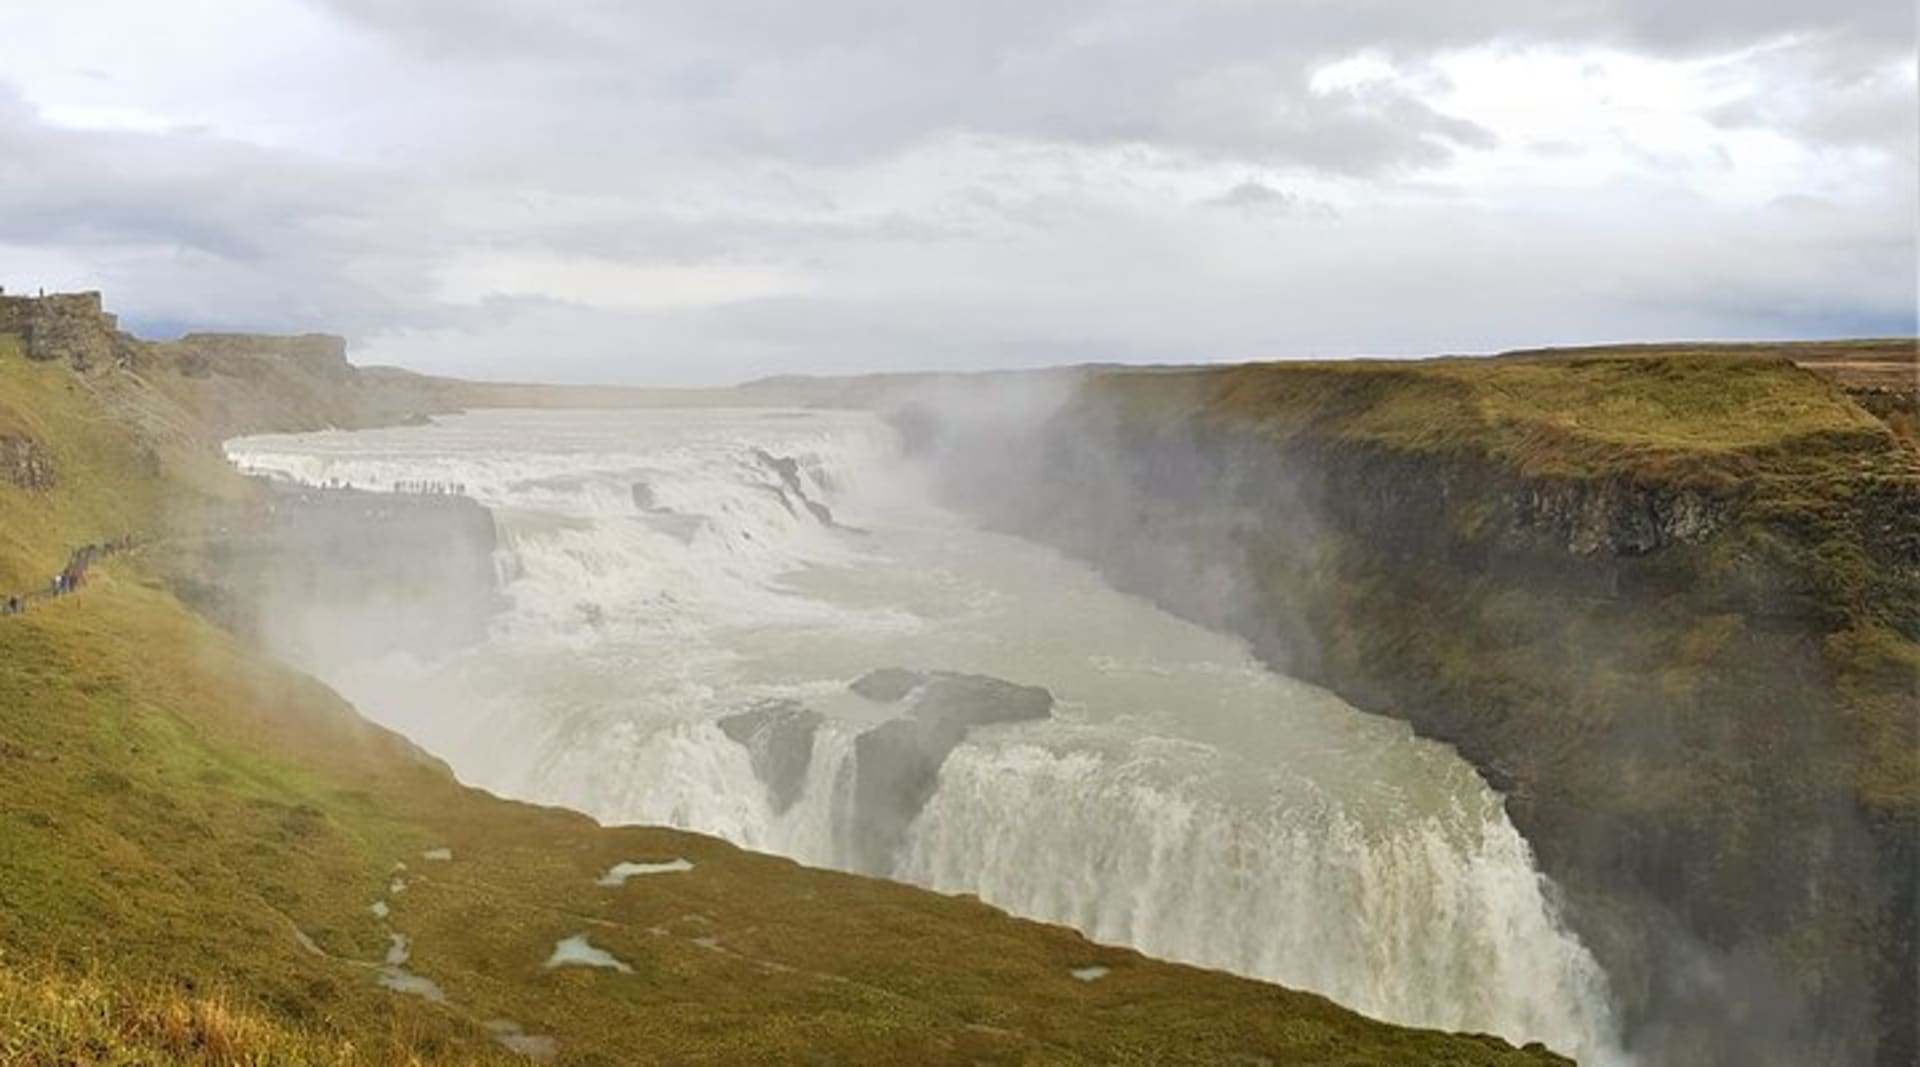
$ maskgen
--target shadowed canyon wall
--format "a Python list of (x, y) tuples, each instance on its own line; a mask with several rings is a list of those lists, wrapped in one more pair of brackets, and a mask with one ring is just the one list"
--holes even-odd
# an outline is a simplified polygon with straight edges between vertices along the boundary
[[(1698, 427), (1660, 415), (1644, 434), (1560, 410), (1581, 400), (1547, 393), (1541, 411), (1522, 411), (1499, 394), (1540, 364), (1491, 362), (1476, 369), (1284, 368), (1095, 374), (1050, 413), (1030, 419), (1010, 396), (927, 397), (895, 414), (904, 437), (940, 471), (947, 498), (996, 527), (1049, 543), (1096, 565), (1112, 582), (1201, 622), (1241, 634), (1273, 665), (1455, 745), (1506, 798), (1511, 815), (1567, 898), (1570, 918), (1611, 974), (1632, 1050), (1654, 1063), (1912, 1063), (1915, 1055), (1914, 639), (1920, 631), (1920, 487), (1914, 454), (1819, 379), (1781, 361), (1632, 359), (1580, 370), (1613, 392), (1682, 403), (1699, 387), (1747, 398), (1755, 411), (1708, 411)], [(1705, 437), (1773, 409), (1822, 410), (1821, 418), (1735, 443)]]

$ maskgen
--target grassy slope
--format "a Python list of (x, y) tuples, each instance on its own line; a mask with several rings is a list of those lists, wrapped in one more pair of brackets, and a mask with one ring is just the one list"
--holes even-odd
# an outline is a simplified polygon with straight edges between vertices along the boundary
[(1142, 415), (1164, 419), (1195, 411), (1258, 424), (1264, 432), (1281, 437), (1310, 434), (1416, 451), (1474, 449), (1532, 475), (1605, 476), (1619, 474), (1721, 483), (1758, 472), (1765, 448), (1832, 434), (1850, 443), (1888, 438), (1885, 428), (1833, 387), (1781, 359), (1646, 348), (1626, 357), (1598, 351), (1562, 356), (1263, 364), (1163, 374), (1146, 385), (1126, 374), (1107, 378)]
[[(637, 827), (602, 829), (579, 815), (506, 802), (458, 786), (440, 765), (360, 718), (320, 685), (275, 666), (182, 609), (139, 557), (105, 565), (86, 592), (0, 623), (0, 1056), (8, 1062), (178, 1062), (187, 1046), (220, 1063), (276, 1052), (290, 1062), (487, 1062), (503, 1056), (484, 1024), (501, 1017), (560, 1040), (560, 1062), (1219, 1062), (1251, 1054), (1291, 1063), (1522, 1063), (1542, 1060), (1494, 1041), (1386, 1027), (1309, 995), (1092, 945), (1069, 930), (1014, 920), (976, 902), (794, 865), (696, 835)], [(57, 566), (69, 545), (130, 530), (156, 538), (190, 533), (181, 503), (239, 492), (164, 403), (123, 375), (78, 379), (63, 368), (27, 365), (0, 338), (0, 421), (29, 431), (54, 451), (62, 487), (42, 496), (0, 485), (0, 581), (17, 585)], [(412, 938), (411, 970), (439, 983), (450, 1005), (387, 992), (375, 982), (390, 930)], [(542, 968), (557, 939), (582, 933), (633, 966), (633, 972)], [(603, 889), (594, 880), (612, 863), (681, 858), (695, 868)], [(1082, 984), (1068, 971), (1092, 963), (1112, 968), (1107, 978)], [(230, 1019), (212, 1028), (192, 1020), (213, 1010)], [(393, 912), (384, 923), (368, 907), (384, 898)], [(407, 888), (390, 891), (397, 862)], [(223, 1061), (220, 1042), (244, 1043)], [(451, 847), (448, 863), (422, 857)]]

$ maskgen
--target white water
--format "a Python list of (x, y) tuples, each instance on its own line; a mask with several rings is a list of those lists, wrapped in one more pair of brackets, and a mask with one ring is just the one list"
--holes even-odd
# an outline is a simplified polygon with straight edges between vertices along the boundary
[[(891, 712), (846, 692), (848, 680), (885, 665), (972, 671), (1050, 688), (1058, 701), (1052, 721), (976, 729), (942, 767), (937, 791), (911, 827), (893, 874), (941, 890), (971, 892), (1021, 915), (1072, 924), (1098, 939), (1310, 989), (1390, 1021), (1538, 1040), (1593, 1062), (1617, 1061), (1603, 975), (1556, 917), (1547, 885), (1495, 797), (1452, 750), (1416, 739), (1402, 723), (1360, 714), (1327, 692), (1265, 671), (1237, 640), (1193, 626), (1105, 586), (1092, 572), (1041, 547), (973, 529), (928, 502), (883, 424), (855, 413), (738, 411), (490, 412), (411, 429), (249, 438), (228, 445), (241, 466), (299, 481), (384, 489), (400, 482), (456, 483), (495, 513), (508, 607), (482, 645), (439, 661), (318, 662), (285, 648), (377, 717), (447, 759), (466, 780), (509, 795), (571, 806), (607, 822), (650, 822), (693, 828), (820, 865), (847, 866), (852, 737)], [(744, 750), (713, 722), (765, 698), (795, 698), (826, 714), (799, 802), (777, 815)], [(754, 449), (800, 462), (801, 495), (788, 489)], [(825, 523), (795, 496), (830, 505), (840, 525)]]

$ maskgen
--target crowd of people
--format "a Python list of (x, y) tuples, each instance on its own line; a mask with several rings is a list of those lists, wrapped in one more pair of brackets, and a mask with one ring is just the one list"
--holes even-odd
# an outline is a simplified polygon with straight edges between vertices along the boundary
[(52, 599), (72, 594), (86, 585), (91, 565), (102, 559), (128, 551), (134, 546), (132, 536), (123, 536), (103, 543), (84, 545), (74, 551), (65, 567), (55, 575), (44, 589), (24, 594), (10, 595), (0, 602), (0, 615), (12, 615), (22, 613), (35, 601)]
[(464, 495), (466, 487), (461, 483), (430, 481), (411, 481), (403, 480), (393, 483), (393, 492), (424, 495)]

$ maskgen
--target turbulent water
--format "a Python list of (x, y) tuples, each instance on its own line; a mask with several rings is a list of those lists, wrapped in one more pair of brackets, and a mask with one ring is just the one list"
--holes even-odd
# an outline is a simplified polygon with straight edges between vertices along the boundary
[[(1604, 979), (1586, 950), (1557, 922), (1551, 891), (1494, 795), (1450, 749), (1416, 739), (1401, 722), (1361, 714), (1325, 691), (1263, 670), (1240, 641), (1180, 621), (1044, 548), (973, 528), (930, 502), (885, 425), (861, 413), (657, 409), (649, 412), (480, 413), (407, 429), (249, 438), (228, 445), (242, 467), (296, 481), (380, 490), (421, 482), (455, 486), (494, 513), (506, 607), (482, 644), (428, 663), (400, 654), (356, 662), (303, 661), (373, 715), (446, 759), (465, 780), (505, 794), (573, 807), (607, 822), (649, 822), (692, 828), (819, 865), (856, 867), (850, 831), (854, 736), (894, 712), (847, 691), (850, 679), (889, 665), (974, 672), (1048, 688), (1059, 701), (1050, 720), (975, 729), (947, 759), (892, 862), (893, 876), (946, 891), (968, 891), (1020, 915), (1072, 924), (1097, 939), (1313, 990), (1386, 1020), (1537, 1040), (1590, 1060), (1615, 1061)], [(744, 749), (715, 720), (776, 697), (825, 712), (798, 801), (779, 811)]]

